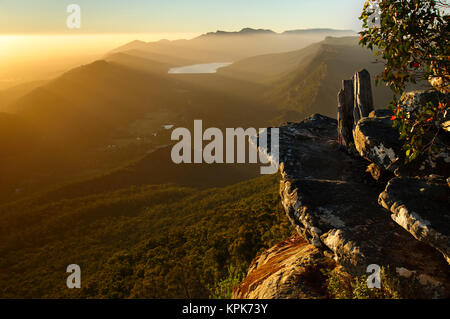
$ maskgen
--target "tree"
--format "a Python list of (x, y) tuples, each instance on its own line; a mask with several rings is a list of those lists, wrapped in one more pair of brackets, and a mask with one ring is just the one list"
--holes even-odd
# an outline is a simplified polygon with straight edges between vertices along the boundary
[[(446, 93), (450, 92), (449, 87), (450, 78), (449, 71), (449, 23), (450, 18), (448, 14), (450, 7), (447, 1), (423, 0), (376, 0), (365, 3), (360, 19), (363, 23), (363, 29), (360, 33), (360, 44), (374, 50), (376, 56), (380, 56), (384, 60), (385, 69), (377, 78), (377, 85), (381, 79), (393, 90), (395, 94), (402, 94), (408, 83), (416, 83), (427, 79), (435, 90)], [(423, 155), (431, 156), (438, 151), (435, 146), (436, 138), (448, 116), (448, 95), (444, 95), (438, 101), (428, 103), (413, 110), (407, 108), (398, 103), (396, 97), (393, 102), (394, 107), (393, 124), (399, 128), (400, 138), (405, 140), (404, 146), (407, 163)]]

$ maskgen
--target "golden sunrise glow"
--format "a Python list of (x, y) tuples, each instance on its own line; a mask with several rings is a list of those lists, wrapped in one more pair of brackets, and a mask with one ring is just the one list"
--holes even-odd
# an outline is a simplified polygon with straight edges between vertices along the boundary
[(161, 39), (175, 40), (176, 39), (189, 39), (199, 35), (198, 33), (140, 33), (136, 34), (96, 34), (74, 35), (0, 35), (0, 88), (38, 79), (50, 78), (73, 67), (101, 58), (110, 50), (134, 40), (141, 40), (147, 42), (157, 41)]

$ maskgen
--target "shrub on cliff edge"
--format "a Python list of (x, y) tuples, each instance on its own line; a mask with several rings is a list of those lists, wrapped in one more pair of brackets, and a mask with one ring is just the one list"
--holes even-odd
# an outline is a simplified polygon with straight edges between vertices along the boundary
[[(372, 50), (385, 61), (385, 69), (377, 78), (377, 83), (381, 80), (397, 94), (403, 93), (407, 84), (424, 80), (428, 80), (434, 89), (446, 93), (450, 92), (449, 85), (450, 79), (449, 70), (450, 48), (449, 43), (450, 31), (448, 26), (450, 5), (446, 1), (426, 0), (373, 0), (365, 3), (360, 19), (363, 23), (363, 29), (360, 33), (360, 44)], [(442, 128), (444, 122), (448, 121), (448, 98), (443, 99), (437, 103), (424, 105), (415, 110), (411, 110), (397, 102), (394, 96), (393, 107), (395, 115), (392, 116), (393, 124), (399, 129), (400, 137), (404, 142), (404, 147), (407, 163), (419, 158), (432, 162), (432, 158), (440, 151), (435, 145), (436, 139)]]

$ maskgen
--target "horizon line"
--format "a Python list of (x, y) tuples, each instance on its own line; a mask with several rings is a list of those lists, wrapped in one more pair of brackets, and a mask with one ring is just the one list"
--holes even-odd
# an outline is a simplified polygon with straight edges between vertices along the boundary
[(277, 34), (282, 34), (286, 32), (293, 31), (325, 30), (342, 31), (346, 31), (359, 32), (352, 29), (347, 29), (328, 27), (309, 27), (307, 28), (303, 27), (283, 30), (281, 31), (269, 28), (243, 27), (239, 29), (230, 30), (222, 29), (217, 29), (214, 31), (192, 31), (188, 32), (184, 31), (113, 31), (100, 32), (96, 31), (69, 30), (58, 32), (6, 32), (4, 33), (0, 31), (0, 36), (32, 36), (36, 35), (43, 36), (74, 36), (97, 35), (119, 35), (142, 34), (196, 34), (205, 35), (210, 33), (223, 32), (227, 32), (231, 33), (236, 32), (240, 32), (246, 29), (256, 30), (254, 31), (262, 30), (271, 31)]

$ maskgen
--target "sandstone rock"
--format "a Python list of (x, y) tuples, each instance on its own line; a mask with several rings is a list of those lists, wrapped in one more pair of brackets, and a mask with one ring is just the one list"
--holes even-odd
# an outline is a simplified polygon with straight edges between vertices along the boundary
[[(448, 84), (448, 74), (447, 76), (447, 80), (445, 80), (445, 78), (441, 76), (429, 76), (428, 79), (429, 83), (436, 89), (443, 93), (450, 93), (450, 88)], [(446, 82), (447, 84), (447, 85), (445, 84)]]
[(364, 69), (355, 73), (351, 80), (346, 80), (342, 81), (342, 88), (338, 93), (338, 111), (337, 115), (338, 125), (338, 143), (345, 149), (352, 153), (354, 152), (352, 144), (354, 145), (352, 131), (360, 119), (368, 116), (374, 110), (370, 76), (367, 70)]
[(356, 72), (353, 78), (354, 82), (354, 120), (356, 124), (360, 119), (368, 116), (373, 109), (374, 109), (372, 92), (370, 74), (366, 69)]
[(350, 148), (353, 143), (353, 138), (352, 131), (354, 124), (353, 112), (354, 110), (354, 80), (344, 80), (342, 83), (342, 89), (338, 93), (338, 111), (337, 115), (338, 127), (338, 140), (339, 144), (343, 146), (343, 148)]
[(445, 131), (450, 132), (450, 121), (445, 121), (442, 125), (442, 127)]
[(393, 177), (393, 174), (387, 171), (381, 169), (376, 165), (373, 163), (372, 163), (367, 167), (366, 172), (370, 173), (370, 174), (374, 180), (380, 183), (385, 183)]
[[(403, 171), (403, 176), (407, 175), (414, 176), (425, 176), (431, 174), (437, 174), (447, 176), (450, 174), (450, 135), (448, 132), (448, 124), (446, 124), (450, 118), (450, 114), (447, 114), (447, 117), (442, 125), (443, 131), (442, 129), (436, 138), (432, 133), (425, 135), (424, 145), (433, 139), (435, 141), (434, 145), (440, 150), (431, 157), (421, 158), (418, 162), (425, 164), (417, 167), (406, 168), (406, 175)], [(450, 93), (444, 93), (434, 90), (414, 91), (404, 93), (400, 99), (400, 103), (404, 109), (412, 114), (418, 110), (420, 106), (423, 106), (430, 102), (436, 105), (440, 102), (447, 104), (450, 99)]]
[(434, 90), (417, 90), (415, 91), (411, 91), (403, 93), (402, 97), (400, 99), (400, 104), (407, 109), (406, 110), (411, 112), (417, 110), (421, 105), (425, 105), (429, 102), (432, 102), (435, 106), (440, 101), (448, 100), (450, 97), (450, 93), (444, 93)]
[[(356, 158), (339, 150), (337, 139), (337, 124), (335, 120), (319, 115), (315, 115), (300, 123), (291, 123), (280, 128), (280, 165), (281, 175), (280, 190), (283, 206), (291, 222), (303, 238), (322, 251), (330, 251), (334, 256), (335, 261), (344, 267), (346, 272), (353, 276), (364, 275), (369, 264), (388, 265), (409, 270), (433, 279), (436, 284), (430, 297), (441, 296), (449, 296), (450, 275), (447, 263), (440, 253), (419, 241), (389, 217), (378, 203), (378, 194), (382, 191), (376, 183), (370, 181), (365, 177), (366, 161), (361, 158)], [(359, 122), (364, 124), (377, 119), (367, 118)], [(361, 131), (368, 132), (362, 124)], [(380, 124), (382, 128), (386, 128), (385, 124)], [(387, 162), (383, 161), (384, 168)]]
[(399, 135), (397, 129), (392, 127), (392, 121), (387, 117), (373, 117), (377, 115), (384, 115), (380, 112), (372, 112), (372, 117), (361, 119), (353, 131), (355, 147), (360, 156), (366, 159), (372, 163), (368, 170), (376, 180), (379, 180), (378, 174), (389, 177), (393, 173), (397, 176), (426, 176), (430, 174), (436, 174), (446, 176), (450, 174), (450, 147), (449, 143), (450, 137), (443, 132), (439, 134), (436, 140), (436, 145), (440, 151), (431, 158), (420, 158), (416, 161), (406, 164), (402, 144), (404, 141), (397, 140)]
[(445, 179), (433, 175), (428, 178), (394, 178), (388, 184), (384, 192), (380, 194), (379, 199), (380, 204), (392, 213), (391, 217), (397, 223), (409, 232), (417, 239), (426, 243), (437, 249), (446, 259), (450, 264), (450, 189)]
[(315, 247), (296, 235), (265, 251), (253, 261), (249, 269), (247, 276), (242, 283), (234, 288), (233, 295), (233, 299), (290, 299), (323, 298), (326, 296), (325, 277), (320, 269), (326, 269), (334, 266), (333, 261), (325, 256)]
[[(406, 165), (404, 158), (403, 141), (398, 140), (399, 136), (397, 128), (392, 127), (392, 121), (389, 119), (393, 112), (389, 110), (375, 110), (370, 113), (368, 118), (361, 119), (353, 130), (353, 137), (356, 149), (360, 155), (373, 163), (382, 170), (387, 170), (394, 173), (398, 176), (425, 176), (433, 173), (441, 175), (446, 175), (450, 174), (450, 137), (446, 130), (444, 123), (444, 128), (434, 141), (439, 150), (434, 156), (426, 158), (420, 158), (416, 161)], [(409, 112), (415, 112), (421, 106), (431, 102), (436, 105), (440, 101), (449, 100), (449, 94), (445, 94), (432, 90), (427, 91), (415, 91), (404, 93), (399, 101), (402, 107)], [(424, 140), (431, 140), (435, 136), (426, 136)]]
[(393, 113), (392, 110), (384, 109), (373, 110), (369, 115), (369, 117), (373, 118), (380, 117), (392, 117)]
[(355, 146), (360, 155), (383, 169), (393, 172), (399, 165), (403, 163), (402, 155), (402, 144), (399, 140), (398, 130), (392, 127), (392, 121), (387, 117), (367, 117), (369, 118), (364, 118), (359, 121), (353, 132)]

